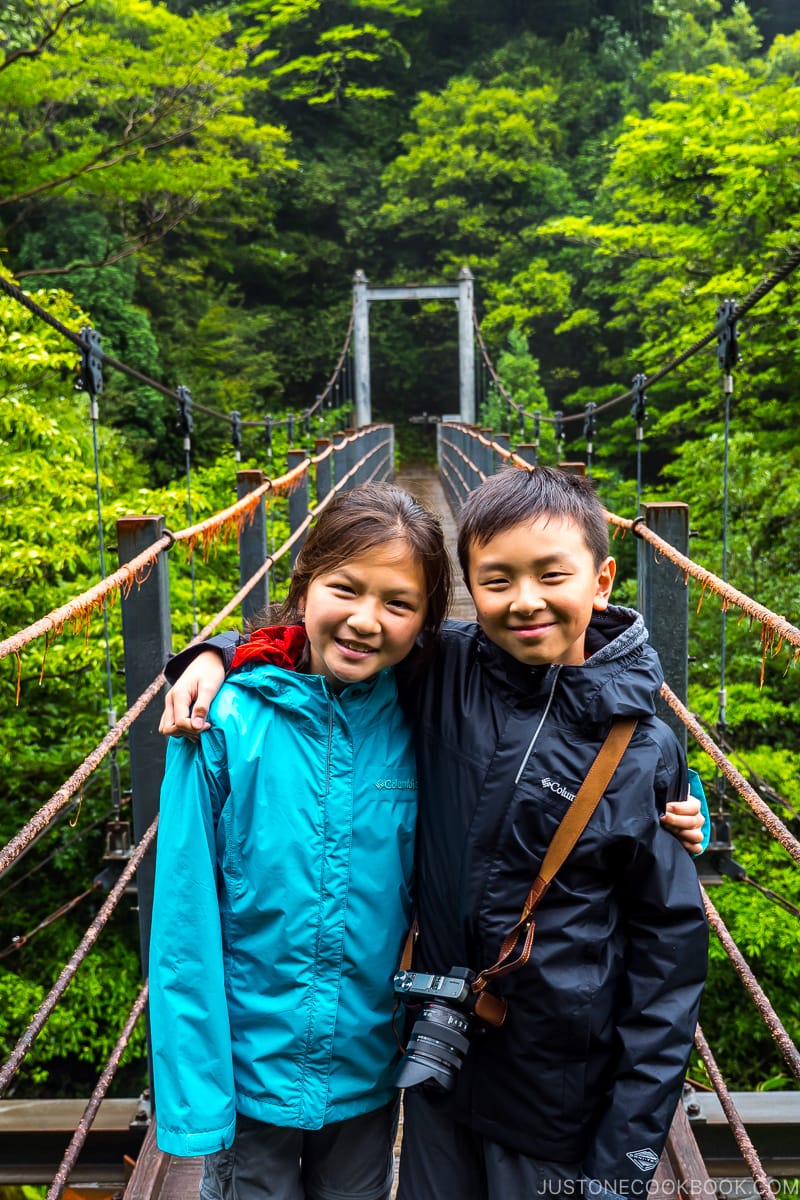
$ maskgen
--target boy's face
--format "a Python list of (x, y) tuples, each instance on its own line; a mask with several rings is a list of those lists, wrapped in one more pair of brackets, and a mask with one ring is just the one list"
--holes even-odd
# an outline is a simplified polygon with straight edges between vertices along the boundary
[(568, 519), (543, 517), (511, 527), (484, 544), (470, 546), (468, 585), (476, 607), (478, 621), (489, 639), (523, 664), (534, 666), (551, 664), (578, 665), (584, 663), (584, 635), (594, 610), (606, 609), (616, 569), (613, 558), (607, 558), (598, 570), (580, 527)]

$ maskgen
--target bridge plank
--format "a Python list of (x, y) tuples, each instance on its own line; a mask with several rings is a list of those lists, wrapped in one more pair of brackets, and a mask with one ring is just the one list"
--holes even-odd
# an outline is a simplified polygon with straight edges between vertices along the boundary
[(412, 495), (440, 518), (448, 550), (453, 567), (455, 585), (450, 614), (453, 618), (471, 621), (475, 620), (475, 609), (470, 595), (463, 581), (456, 554), (457, 532), (457, 522), (447, 499), (438, 475), (433, 470), (427, 471), (423, 468), (409, 468), (396, 476), (394, 482)]
[(170, 1156), (163, 1153), (157, 1148), (155, 1121), (151, 1122), (125, 1190), (123, 1200), (150, 1200), (160, 1195), (161, 1187), (170, 1163)]

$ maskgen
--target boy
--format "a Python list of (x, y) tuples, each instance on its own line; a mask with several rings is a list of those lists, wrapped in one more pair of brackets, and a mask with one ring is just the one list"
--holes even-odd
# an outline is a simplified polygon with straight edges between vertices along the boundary
[(425, 673), (405, 683), (415, 717), (419, 792), (416, 897), (420, 930), (412, 964), (417, 971), (447, 974), (456, 966), (478, 971), (496, 962), (503, 939), (516, 922), (549, 842), (616, 716), (637, 717), (636, 733), (589, 824), (537, 910), (535, 940), (528, 964), (490, 987), (508, 1001), (508, 1016), (502, 1028), (481, 1027), (477, 1019), (452, 1093), (438, 1095), (416, 1087), (407, 1091), (398, 1200), (425, 1200), (434, 1195), (480, 1200), (523, 1200), (545, 1191), (576, 1193), (582, 1179), (589, 1194), (646, 1195), (681, 1089), (705, 974), (708, 931), (692, 861), (663, 829), (657, 814), (686, 794), (686, 766), (676, 738), (653, 714), (662, 673), (638, 613), (608, 605), (616, 567), (609, 555), (606, 517), (589, 480), (547, 468), (510, 469), (490, 478), (468, 497), (460, 522), (459, 559), (476, 607), (478, 624), (449, 624)]
[(447, 627), (416, 696), (416, 748), (420, 786), (416, 896), (419, 926), (414, 969), (445, 974), (458, 965), (478, 971), (496, 962), (503, 939), (515, 923), (558, 823), (575, 796), (615, 716), (637, 716), (638, 728), (592, 819), (537, 910), (535, 940), (528, 965), (490, 986), (509, 1003), (505, 1025), (474, 1032), (452, 1095), (442, 1100), (419, 1088), (406, 1092), (399, 1200), (421, 1200), (434, 1195), (504, 1200), (553, 1191), (575, 1192), (581, 1177), (593, 1181), (588, 1194), (645, 1195), (680, 1095), (706, 970), (707, 928), (693, 862), (660, 824), (656, 813), (686, 793), (686, 765), (674, 734), (653, 713), (662, 673), (638, 613), (608, 605), (616, 567), (609, 555), (606, 517), (589, 480), (547, 468), (501, 471), (470, 494), (461, 515), (457, 554), (477, 611), (478, 626)]

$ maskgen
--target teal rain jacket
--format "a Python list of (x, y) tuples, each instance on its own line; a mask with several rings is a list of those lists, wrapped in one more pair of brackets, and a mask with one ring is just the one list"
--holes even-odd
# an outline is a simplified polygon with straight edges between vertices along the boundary
[(417, 786), (410, 730), (397, 703), (393, 671), (333, 694), (323, 678), (260, 664), (233, 676), (218, 693), (210, 712), (211, 729), (196, 743), (171, 738), (162, 793), (150, 957), (150, 1011), (158, 1144), (163, 1151), (184, 1156), (207, 1154), (231, 1146), (237, 1112), (267, 1123), (310, 1130), (373, 1110), (392, 1100), (397, 1047), (391, 1024), (393, 978), (409, 923)]

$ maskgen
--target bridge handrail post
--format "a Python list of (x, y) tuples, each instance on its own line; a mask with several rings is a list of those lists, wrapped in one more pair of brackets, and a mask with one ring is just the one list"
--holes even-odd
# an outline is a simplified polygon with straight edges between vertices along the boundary
[(516, 446), (515, 451), (516, 455), (527, 463), (532, 466), (538, 465), (538, 445), (535, 443), (521, 443)]
[(456, 513), (460, 510), (461, 499), (456, 480), (452, 475), (451, 467), (455, 454), (454, 452), (463, 448), (464, 435), (461, 426), (451, 426), (441, 434), (440, 469), (451, 506)]
[[(667, 683), (683, 704), (687, 705), (689, 652), (688, 633), (689, 626), (688, 583), (687, 578), (665, 559), (659, 559), (655, 547), (643, 539), (638, 539), (637, 556), (638, 607), (648, 629), (650, 641), (658, 653)], [(646, 526), (688, 557), (689, 529), (689, 509), (687, 504), (679, 502), (642, 502), (640, 512)], [(659, 696), (656, 703), (658, 714), (674, 731), (685, 750), (687, 743), (687, 728)]]
[(482, 460), (482, 448), (477, 439), (478, 427), (472, 426), (468, 429), (459, 426), (460, 448), (470, 466), (467, 469), (464, 491), (459, 497), (459, 509), (463, 504), (466, 496), (479, 482), (479, 472)]
[[(385, 467), (389, 454), (388, 448), (384, 448), (383, 454), (378, 455), (377, 451), (381, 441), (386, 438), (387, 426), (374, 426), (367, 434), (364, 453), (370, 454), (370, 458), (364, 469), (364, 479), (365, 483), (374, 473), (374, 478), (380, 481), (385, 481), (388, 476)], [(375, 452), (375, 458), (372, 457), (372, 452)]]
[[(239, 565), (240, 587), (244, 585), (263, 564), (267, 556), (267, 534), (266, 501), (263, 495), (252, 515), (252, 520), (245, 523), (239, 536)], [(269, 606), (269, 572), (266, 572), (242, 600), (241, 610), (244, 627)], [(257, 469), (238, 470), (236, 477), (237, 498), (241, 499), (264, 484), (266, 480), (265, 472)]]
[(370, 464), (363, 461), (369, 450), (374, 437), (374, 430), (361, 431), (361, 435), (354, 444), (355, 455), (354, 462), (359, 464), (356, 471), (353, 482), (353, 486), (360, 486), (366, 479), (370, 470)]
[(341, 479), (345, 471), (344, 460), (344, 446), (342, 440), (345, 436), (342, 431), (336, 431), (331, 435), (331, 439), (333, 447), (332, 462), (332, 486), (337, 485)]
[[(294, 533), (309, 514), (309, 500), (308, 471), (297, 483), (289, 495), (289, 515), (290, 533)], [(287, 460), (289, 473), (296, 468), (307, 456), (303, 449), (292, 448), (287, 451)], [(290, 552), (290, 561), (292, 568), (305, 539), (304, 534), (292, 546)]]
[[(318, 505), (330, 492), (332, 487), (332, 478), (333, 454), (331, 453), (316, 465), (316, 501)], [(331, 444), (330, 438), (317, 438), (314, 443), (314, 458), (323, 454)]]
[[(504, 449), (510, 452), (510, 435), (507, 433), (495, 433), (493, 436), (494, 443)], [(493, 451), (494, 473), (502, 469), (506, 465), (506, 461), (497, 451)]]
[[(347, 428), (342, 431), (342, 436), (347, 439), (341, 447), (340, 454), (341, 472), (337, 472), (337, 482), (352, 469), (355, 461), (355, 455), (357, 444), (352, 438), (355, 432), (355, 428)], [(353, 486), (352, 480), (347, 490)]]
[[(146, 690), (163, 669), (172, 649), (168, 557), (165, 549), (159, 553), (148, 575), (121, 597), (126, 697), (129, 707)], [(155, 698), (134, 722), (128, 736), (131, 778), (133, 831), (134, 840), (138, 842), (154, 820), (158, 811), (168, 740), (157, 731), (163, 705)], [(165, 534), (164, 515), (138, 515), (119, 518), (116, 523), (119, 564), (124, 564), (146, 550)], [(150, 848), (137, 871), (138, 913), (143, 978), (147, 978), (156, 850)]]
[[(490, 444), (482, 445), (479, 441), (478, 446), (479, 451), (478, 460), (478, 464), (479, 468), (485, 475), (489, 476), (494, 474), (494, 454)], [(482, 436), (486, 443), (491, 443), (493, 436), (493, 430), (489, 427), (483, 426), (478, 428), (477, 432)], [(480, 482), (476, 477), (475, 486)]]

